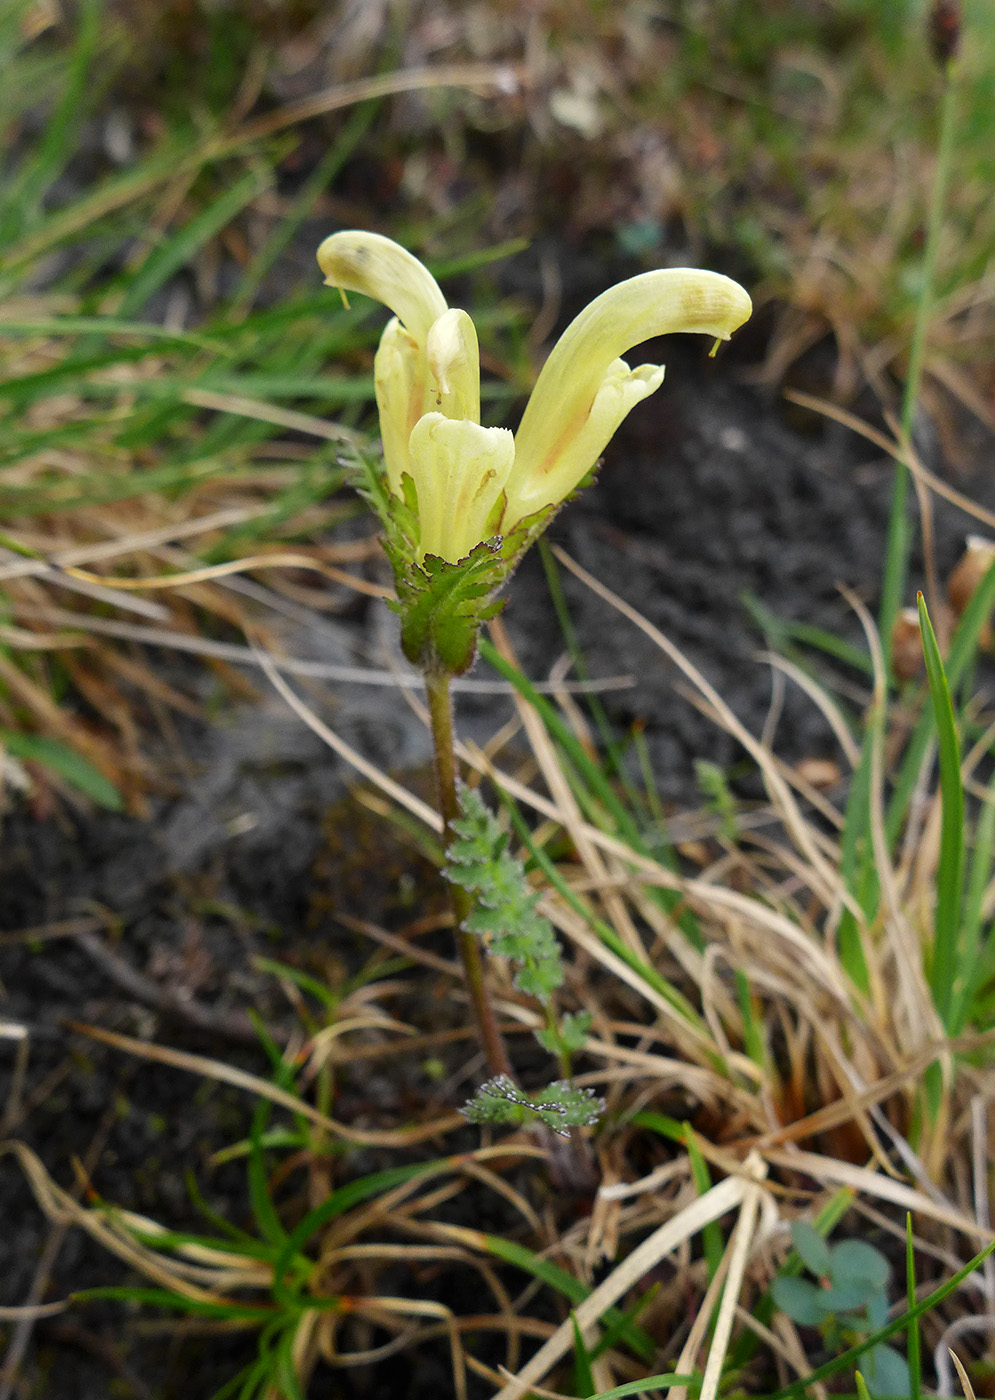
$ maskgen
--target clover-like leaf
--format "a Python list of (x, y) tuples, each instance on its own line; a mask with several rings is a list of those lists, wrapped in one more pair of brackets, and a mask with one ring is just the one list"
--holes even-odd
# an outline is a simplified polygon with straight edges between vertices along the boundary
[(771, 1283), (771, 1295), (777, 1307), (795, 1322), (808, 1326), (818, 1326), (826, 1319), (827, 1311), (824, 1302), (825, 1291), (808, 1280), (788, 1275), (777, 1275)]
[(871, 1244), (863, 1240), (849, 1239), (835, 1244), (830, 1250), (830, 1263), (827, 1271), (835, 1285), (845, 1282), (862, 1281), (872, 1289), (883, 1289), (887, 1284), (890, 1273), (890, 1266), (885, 1256)]
[(861, 1358), (861, 1369), (869, 1390), (876, 1400), (905, 1400), (910, 1395), (911, 1381), (907, 1360), (891, 1347), (881, 1344), (874, 1347)]
[(790, 1226), (791, 1239), (795, 1250), (808, 1270), (819, 1278), (831, 1275), (832, 1255), (830, 1249), (822, 1235), (810, 1224), (804, 1221), (796, 1220)]

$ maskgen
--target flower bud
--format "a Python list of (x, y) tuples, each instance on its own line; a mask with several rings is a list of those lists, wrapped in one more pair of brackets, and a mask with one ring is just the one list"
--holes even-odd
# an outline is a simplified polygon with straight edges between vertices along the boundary
[(944, 67), (957, 56), (959, 45), (962, 16), (961, 0), (933, 0), (928, 19), (928, 25), (930, 45), (934, 58), (940, 66)]
[(893, 625), (891, 639), (892, 668), (897, 678), (903, 681), (912, 680), (922, 671), (924, 662), (920, 627), (917, 609), (908, 607), (901, 610)]
[[(962, 615), (981, 582), (995, 561), (995, 542), (981, 536), (968, 536), (966, 542), (965, 552), (951, 573), (947, 585), (947, 596), (951, 607), (957, 618)], [(986, 649), (991, 645), (992, 637), (990, 624), (987, 620), (979, 636), (980, 645)]]

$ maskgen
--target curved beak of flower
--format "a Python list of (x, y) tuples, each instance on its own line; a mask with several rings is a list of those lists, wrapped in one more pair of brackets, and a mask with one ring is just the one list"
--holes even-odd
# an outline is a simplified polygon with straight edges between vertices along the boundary
[(700, 332), (725, 341), (751, 316), (752, 301), (740, 285), (719, 273), (690, 269), (661, 269), (638, 275), (609, 289), (586, 307), (561, 336), (540, 373), (515, 438), (515, 464), (506, 486), (507, 504), (502, 527), (509, 531), (521, 520), (565, 498), (581, 483), (631, 408), (658, 388), (664, 377), (663, 366), (643, 365), (631, 370), (619, 355), (646, 340), (673, 332)]
[(327, 237), (318, 248), (317, 259), (327, 285), (338, 287), (342, 291), (360, 292), (388, 306), (416, 342), (423, 348), (431, 326), (447, 309), (447, 302), (435, 279), (423, 264), (403, 247), (382, 235), (359, 231), (343, 231)]

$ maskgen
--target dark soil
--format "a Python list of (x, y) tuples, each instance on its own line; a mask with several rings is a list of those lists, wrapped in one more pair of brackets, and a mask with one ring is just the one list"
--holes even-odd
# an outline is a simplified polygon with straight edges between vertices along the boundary
[[(176, 1226), (197, 1226), (183, 1177), (192, 1170), (211, 1205), (245, 1224), (242, 1166), (210, 1167), (210, 1154), (245, 1135), (252, 1107), (247, 1095), (165, 1067), (134, 1060), (67, 1030), (66, 1019), (83, 1020), (267, 1072), (245, 1013), (256, 1008), (276, 1027), (292, 1023), (292, 1011), (274, 979), (253, 968), (256, 953), (297, 964), (339, 984), (369, 956), (373, 945), (341, 923), (343, 913), (396, 929), (434, 907), (430, 864), (350, 797), (350, 772), (274, 698), (182, 735), (191, 770), (168, 772), (176, 791), (155, 798), (152, 821), (63, 810), (43, 821), (23, 807), (6, 813), (0, 855), (2, 1016), (28, 1030), (28, 1069), (8, 1131), (33, 1147), (59, 1182), (71, 1186), (79, 1158), (102, 1196)], [(596, 485), (558, 517), (551, 537), (681, 646), (753, 730), (763, 725), (772, 687), (741, 597), (751, 592), (777, 613), (856, 638), (858, 629), (837, 588), (842, 581), (873, 602), (880, 574), (892, 467), (855, 437), (812, 420), (790, 422), (780, 401), (742, 382), (741, 359), (705, 360), (703, 343), (667, 345), (668, 383), (618, 434)], [(36, 1322), (18, 1372), (18, 1398), (206, 1397), (253, 1354), (251, 1340), (142, 1331), (133, 1314), (108, 1304)], [(671, 668), (648, 640), (565, 574), (564, 588), (591, 676), (632, 674), (637, 684), (604, 700), (620, 736), (642, 724), (662, 796), (670, 803), (697, 803), (692, 760), (704, 756), (736, 772), (743, 755), (673, 689)], [(343, 686), (328, 721), (363, 752), (426, 787), (427, 738), (406, 705), (392, 692)], [(388, 1128), (462, 1103), (467, 1081), (447, 1087), (442, 1100), (419, 1064), (356, 1073), (343, 1080), (336, 1116)], [(29, 1297), (42, 1251), (53, 1236), (12, 1158), (0, 1160), (6, 1227), (0, 1302), (17, 1305)], [(564, 646), (536, 554), (514, 578), (506, 620), (526, 672), (540, 679)], [(323, 1375), (322, 1396), (449, 1394), (446, 1348), (370, 1370)], [(124, 1279), (123, 1267), (71, 1230), (48, 1258), (41, 1297), (59, 1300), (75, 1289)], [(790, 760), (834, 755), (832, 740), (814, 706), (789, 691), (777, 733), (777, 748)], [(393, 625), (376, 603), (338, 629), (338, 644), (364, 658)], [(507, 716), (509, 700), (468, 696), (460, 700), (461, 724), (483, 737)], [(956, 562), (969, 521), (941, 507), (935, 525), (941, 574)], [(416, 972), (404, 1015), (428, 1028), (448, 1014), (418, 997)], [(359, 1153), (343, 1167), (345, 1178), (395, 1160)], [(991, 482), (967, 479), (958, 488), (991, 498)], [(399, 1275), (395, 1290), (434, 1288)], [(491, 1208), (482, 1195), (459, 1208), (482, 1213)], [(3, 1060), (12, 1065), (16, 1042), (7, 1040)]]

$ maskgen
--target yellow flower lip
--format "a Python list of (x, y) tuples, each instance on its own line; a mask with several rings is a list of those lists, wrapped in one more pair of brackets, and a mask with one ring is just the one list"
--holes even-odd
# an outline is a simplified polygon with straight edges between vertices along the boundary
[(394, 311), (376, 354), (374, 374), (388, 484), (393, 495), (403, 499), (405, 477), (414, 485), (421, 536), (416, 550), (419, 561), (430, 552), (455, 563), (483, 539), (510, 532), (523, 521), (563, 501), (588, 474), (629, 411), (662, 384), (663, 366), (644, 365), (631, 369), (620, 355), (642, 342), (672, 332), (695, 332), (726, 341), (751, 315), (752, 304), (746, 291), (727, 276), (698, 269), (657, 269), (623, 281), (596, 298), (565, 330), (542, 368), (516, 434), (480, 427), (479, 355), (474, 324), (465, 311), (450, 309), (435, 279), (418, 259), (384, 235), (346, 230), (325, 238), (316, 255), (328, 284), (374, 297)]
[(541, 371), (516, 434), (516, 462), (507, 488), (510, 524), (568, 495), (590, 470), (630, 409), (662, 383), (663, 367), (647, 365), (633, 370), (618, 356), (637, 344), (672, 332), (699, 332), (724, 341), (751, 316), (752, 302), (742, 286), (722, 274), (696, 269), (658, 269), (633, 277), (605, 291), (578, 315), (556, 343)]

